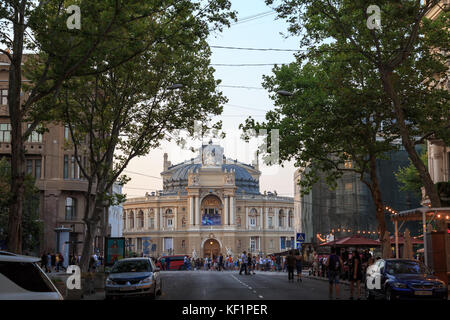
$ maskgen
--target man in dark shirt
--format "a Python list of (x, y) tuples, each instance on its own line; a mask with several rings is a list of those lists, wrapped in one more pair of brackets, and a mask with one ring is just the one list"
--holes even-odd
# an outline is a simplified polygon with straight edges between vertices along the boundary
[(286, 264), (288, 272), (288, 281), (291, 282), (291, 281), (294, 282), (294, 269), (296, 265), (296, 261), (293, 250), (292, 249), (286, 259)]

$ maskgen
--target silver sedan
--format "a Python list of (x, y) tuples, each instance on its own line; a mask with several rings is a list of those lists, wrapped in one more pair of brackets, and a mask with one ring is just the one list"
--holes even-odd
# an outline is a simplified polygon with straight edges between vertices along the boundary
[(153, 299), (158, 295), (162, 295), (162, 283), (159, 270), (150, 258), (144, 258), (128, 258), (117, 261), (112, 268), (106, 280), (105, 289), (105, 295), (106, 299), (111, 299), (117, 297), (148, 297)]

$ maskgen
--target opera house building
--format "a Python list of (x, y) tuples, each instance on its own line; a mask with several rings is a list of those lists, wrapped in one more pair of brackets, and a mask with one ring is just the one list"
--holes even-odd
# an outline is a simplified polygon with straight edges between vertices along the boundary
[(166, 154), (164, 155), (163, 190), (143, 197), (127, 199), (124, 205), (124, 235), (129, 251), (156, 257), (164, 255), (180, 254), (196, 257), (203, 257), (220, 254), (227, 255), (236, 255), (245, 250), (255, 255), (265, 255), (286, 250), (294, 246), (294, 202), (292, 197), (282, 197), (270, 192), (260, 193), (259, 180), (261, 173), (256, 165), (248, 165), (224, 156), (223, 147), (210, 143), (201, 147), (198, 157), (172, 166)]

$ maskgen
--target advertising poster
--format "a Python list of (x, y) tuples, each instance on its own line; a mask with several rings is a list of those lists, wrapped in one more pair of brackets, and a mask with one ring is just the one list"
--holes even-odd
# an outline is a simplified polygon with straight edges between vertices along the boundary
[(125, 238), (112, 238), (106, 237), (105, 240), (105, 265), (108, 266), (112, 266), (117, 261), (124, 258), (125, 256)]

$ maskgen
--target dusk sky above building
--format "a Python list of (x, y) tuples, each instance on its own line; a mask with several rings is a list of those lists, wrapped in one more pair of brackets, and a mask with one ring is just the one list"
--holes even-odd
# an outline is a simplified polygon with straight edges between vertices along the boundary
[[(263, 0), (250, 0), (242, 1), (234, 0), (231, 8), (237, 12), (238, 22), (221, 32), (210, 35), (209, 41), (212, 51), (211, 64), (216, 69), (215, 76), (222, 81), (220, 89), (228, 99), (228, 103), (224, 105), (222, 114), (212, 120), (222, 120), (224, 130), (227, 136), (224, 140), (213, 139), (213, 143), (223, 145), (225, 157), (251, 164), (255, 159), (255, 145), (249, 145), (239, 138), (241, 133), (238, 128), (239, 124), (243, 123), (249, 115), (259, 121), (264, 120), (265, 112), (273, 108), (273, 104), (267, 91), (262, 88), (262, 76), (272, 74), (272, 65), (256, 66), (222, 66), (218, 64), (278, 64), (289, 63), (295, 60), (293, 51), (274, 51), (240, 50), (218, 48), (214, 46), (249, 48), (299, 49), (299, 38), (291, 36), (287, 38), (281, 34), (287, 34), (287, 23), (282, 20), (277, 20), (275, 12), (268, 7)], [(146, 193), (162, 189), (162, 181), (160, 174), (163, 170), (163, 154), (168, 152), (168, 157), (172, 164), (176, 164), (197, 156), (197, 153), (182, 149), (173, 142), (163, 142), (160, 148), (153, 150), (146, 156), (134, 159), (124, 173), (132, 179), (124, 188), (124, 192), (129, 197), (142, 196)], [(294, 190), (293, 180), (294, 168), (293, 162), (284, 163), (284, 167), (269, 167), (262, 165), (260, 160), (260, 169), (262, 173), (260, 181), (260, 191), (276, 191), (279, 196), (293, 196)], [(197, 141), (189, 145), (199, 149), (201, 142)], [(209, 138), (205, 138), (204, 143), (208, 143)]]

